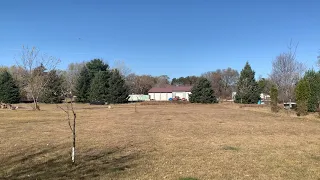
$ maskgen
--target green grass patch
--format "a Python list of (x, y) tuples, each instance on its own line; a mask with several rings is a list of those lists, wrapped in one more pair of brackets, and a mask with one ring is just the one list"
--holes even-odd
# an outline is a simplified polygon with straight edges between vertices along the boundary
[(311, 158), (317, 161), (320, 161), (320, 156), (315, 155), (311, 155)]
[(199, 180), (199, 179), (191, 177), (182, 177), (184, 178), (179, 178), (179, 180)]
[(226, 150), (235, 151), (239, 151), (240, 149), (240, 148), (232, 146), (223, 146), (223, 148), (221, 149)]

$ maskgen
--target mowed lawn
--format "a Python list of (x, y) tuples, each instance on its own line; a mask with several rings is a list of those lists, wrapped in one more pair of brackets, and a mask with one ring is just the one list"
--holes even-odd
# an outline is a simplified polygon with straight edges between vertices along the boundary
[(77, 116), (77, 132), (76, 165), (72, 165), (70, 155), (72, 143), (72, 134), (67, 123), (65, 113), (54, 105), (41, 105), (42, 110), (38, 112), (31, 111), (29, 105), (21, 104), (22, 108), (15, 111), (7, 110), (0, 110), (0, 179), (149, 179), (153, 180), (166, 179), (180, 180), (188, 177), (201, 180), (216, 179), (300, 179), (320, 179), (320, 122), (316, 117), (308, 118), (295, 117), (284, 113), (274, 114), (267, 109), (240, 108), (236, 105), (219, 104), (215, 105), (137, 105), (137, 113), (132, 104), (122, 105), (116, 105), (109, 109), (105, 106), (75, 105)]

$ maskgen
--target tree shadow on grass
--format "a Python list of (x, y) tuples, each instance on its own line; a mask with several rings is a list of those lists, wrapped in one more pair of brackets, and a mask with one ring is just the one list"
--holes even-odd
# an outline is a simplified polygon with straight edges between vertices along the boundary
[(100, 151), (92, 149), (77, 154), (76, 159), (76, 163), (74, 166), (71, 162), (71, 157), (66, 148), (53, 147), (40, 150), (30, 149), (26, 150), (8, 158), (0, 160), (1, 165), (0, 170), (0, 179), (66, 179), (96, 179), (101, 176), (105, 176), (112, 173), (114, 175), (120, 174), (127, 170), (136, 166), (133, 161), (138, 158), (138, 153), (126, 153), (121, 149), (115, 149), (104, 151)]

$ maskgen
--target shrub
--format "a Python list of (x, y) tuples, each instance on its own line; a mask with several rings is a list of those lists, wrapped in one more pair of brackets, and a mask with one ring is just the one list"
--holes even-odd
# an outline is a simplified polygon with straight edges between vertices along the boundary
[(214, 94), (214, 91), (211, 84), (207, 79), (202, 77), (203, 78), (200, 78), (196, 84), (192, 89), (192, 91), (189, 99), (191, 103), (216, 103), (218, 102)]
[(308, 101), (310, 97), (310, 86), (309, 82), (305, 79), (301, 79), (298, 83), (298, 84), (295, 90), (296, 95), (297, 107), (297, 114), (298, 116), (303, 115), (307, 115), (308, 109)]
[(318, 107), (319, 107), (320, 95), (320, 90), (319, 92), (320, 86), (320, 73), (313, 70), (310, 70), (305, 73), (304, 78), (305, 79), (309, 82), (310, 88), (310, 97), (308, 101), (308, 110), (309, 112), (313, 112), (317, 111)]
[(278, 90), (274, 84), (271, 88), (270, 97), (271, 95), (271, 111), (273, 112), (277, 112), (279, 111), (278, 102)]

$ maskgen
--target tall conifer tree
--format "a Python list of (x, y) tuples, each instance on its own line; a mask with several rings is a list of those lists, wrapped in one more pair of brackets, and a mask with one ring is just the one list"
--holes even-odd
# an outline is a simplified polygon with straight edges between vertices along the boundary
[(189, 99), (191, 103), (216, 103), (218, 102), (214, 94), (214, 91), (210, 82), (206, 78), (202, 77), (201, 77), (192, 89), (192, 91)]
[(6, 70), (5, 70), (1, 72), (0, 73), (0, 102), (7, 103), (19, 103), (20, 97), (20, 93), (19, 89), (14, 80), (11, 74)]
[(109, 89), (108, 102), (111, 103), (117, 104), (120, 103), (124, 103), (128, 102), (129, 94), (129, 89), (125, 82), (125, 80), (118, 70), (116, 69), (115, 69), (111, 71), (111, 76), (109, 82)]
[(243, 70), (241, 71), (239, 80), (237, 84), (237, 93), (235, 98), (235, 102), (237, 103), (250, 104), (256, 104), (260, 98), (260, 94), (258, 85), (255, 79), (255, 73), (248, 62), (246, 62), (246, 64)]

